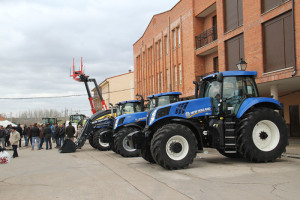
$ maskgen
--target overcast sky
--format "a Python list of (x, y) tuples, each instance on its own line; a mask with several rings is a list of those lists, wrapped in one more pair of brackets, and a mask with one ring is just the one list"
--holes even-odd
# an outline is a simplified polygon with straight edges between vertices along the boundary
[[(63, 111), (65, 108), (71, 110), (91, 115), (90, 106), (86, 96), (62, 98), (21, 100), (13, 99), (1, 99), (2, 98), (12, 98), (60, 96), (78, 94), (87, 94), (83, 83), (76, 82), (69, 77), (73, 56), (75, 60), (75, 65), (80, 67), (80, 59), (82, 55), (85, 68), (85, 73), (96, 79), (99, 84), (106, 78), (128, 72), (129, 69), (133, 69), (133, 50), (132, 46), (143, 34), (153, 15), (166, 11), (172, 8), (180, 0), (77, 0), (0, 0), (0, 79), (0, 113), (13, 113), (16, 117), (20, 111), (48, 108), (52, 108)], [(90, 90), (94, 86), (90, 84)]]

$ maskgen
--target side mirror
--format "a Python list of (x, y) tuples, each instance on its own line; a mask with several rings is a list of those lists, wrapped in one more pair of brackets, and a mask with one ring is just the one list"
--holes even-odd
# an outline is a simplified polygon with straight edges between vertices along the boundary
[(223, 73), (219, 73), (217, 76), (217, 81), (219, 82), (223, 82)]

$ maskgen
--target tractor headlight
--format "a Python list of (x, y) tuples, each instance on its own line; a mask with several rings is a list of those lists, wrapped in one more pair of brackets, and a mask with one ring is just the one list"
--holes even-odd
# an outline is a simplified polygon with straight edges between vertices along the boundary
[(115, 130), (118, 124), (119, 120), (119, 119), (116, 119), (114, 124), (114, 128)]
[(151, 114), (150, 121), (149, 120), (149, 125), (151, 125), (155, 119), (155, 117), (157, 112), (156, 108)]

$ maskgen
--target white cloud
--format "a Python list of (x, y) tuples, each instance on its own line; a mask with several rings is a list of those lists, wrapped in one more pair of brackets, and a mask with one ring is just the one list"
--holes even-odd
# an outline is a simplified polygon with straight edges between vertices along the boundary
[[(141, 37), (153, 15), (171, 9), (179, 0), (148, 0), (144, 1), (136, 0), (100, 0), (79, 0), (75, 1), (69, 0), (0, 0), (0, 72), (1, 76), (0, 97), (28, 97), (45, 95), (50, 96), (70, 94), (86, 94), (84, 83), (74, 82), (69, 76), (72, 60), (75, 56), (76, 66), (80, 66), (80, 57), (83, 56), (86, 73), (92, 77), (96, 78), (98, 83), (102, 82), (105, 78), (126, 72), (133, 67), (132, 45)], [(73, 97), (64, 99), (12, 100), (0, 100), (0, 113), (17, 112), (30, 109), (39, 109), (41, 105), (50, 108), (69, 108), (86, 110), (88, 114), (90, 109), (87, 97)]]

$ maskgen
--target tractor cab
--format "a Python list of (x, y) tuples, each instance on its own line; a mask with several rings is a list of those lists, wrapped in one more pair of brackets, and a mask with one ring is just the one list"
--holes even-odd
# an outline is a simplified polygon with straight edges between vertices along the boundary
[(179, 100), (179, 95), (181, 95), (181, 93), (179, 92), (168, 92), (166, 93), (162, 93), (151, 95), (147, 97), (149, 100), (148, 106), (148, 110), (150, 110), (157, 107), (167, 105), (176, 102), (180, 101)]
[(79, 125), (83, 125), (85, 120), (86, 120), (86, 116), (85, 115), (76, 113), (77, 114), (71, 115), (70, 116), (70, 121), (74, 123), (77, 123)]
[(120, 116), (125, 114), (129, 114), (137, 112), (141, 112), (144, 111), (144, 101), (140, 100), (133, 100), (129, 101), (126, 101), (120, 102), (116, 104), (117, 107), (116, 116)]
[(209, 97), (212, 99), (212, 106), (214, 111), (214, 115), (224, 115), (228, 116), (229, 115), (236, 116), (242, 103), (248, 98), (255, 97), (259, 97), (258, 92), (256, 84), (254, 78), (258, 73), (251, 71), (226, 71), (221, 73), (215, 73), (211, 75), (204, 77), (201, 82), (200, 91), (200, 98)]
[(57, 118), (42, 118), (43, 124), (56, 124), (57, 122)]

